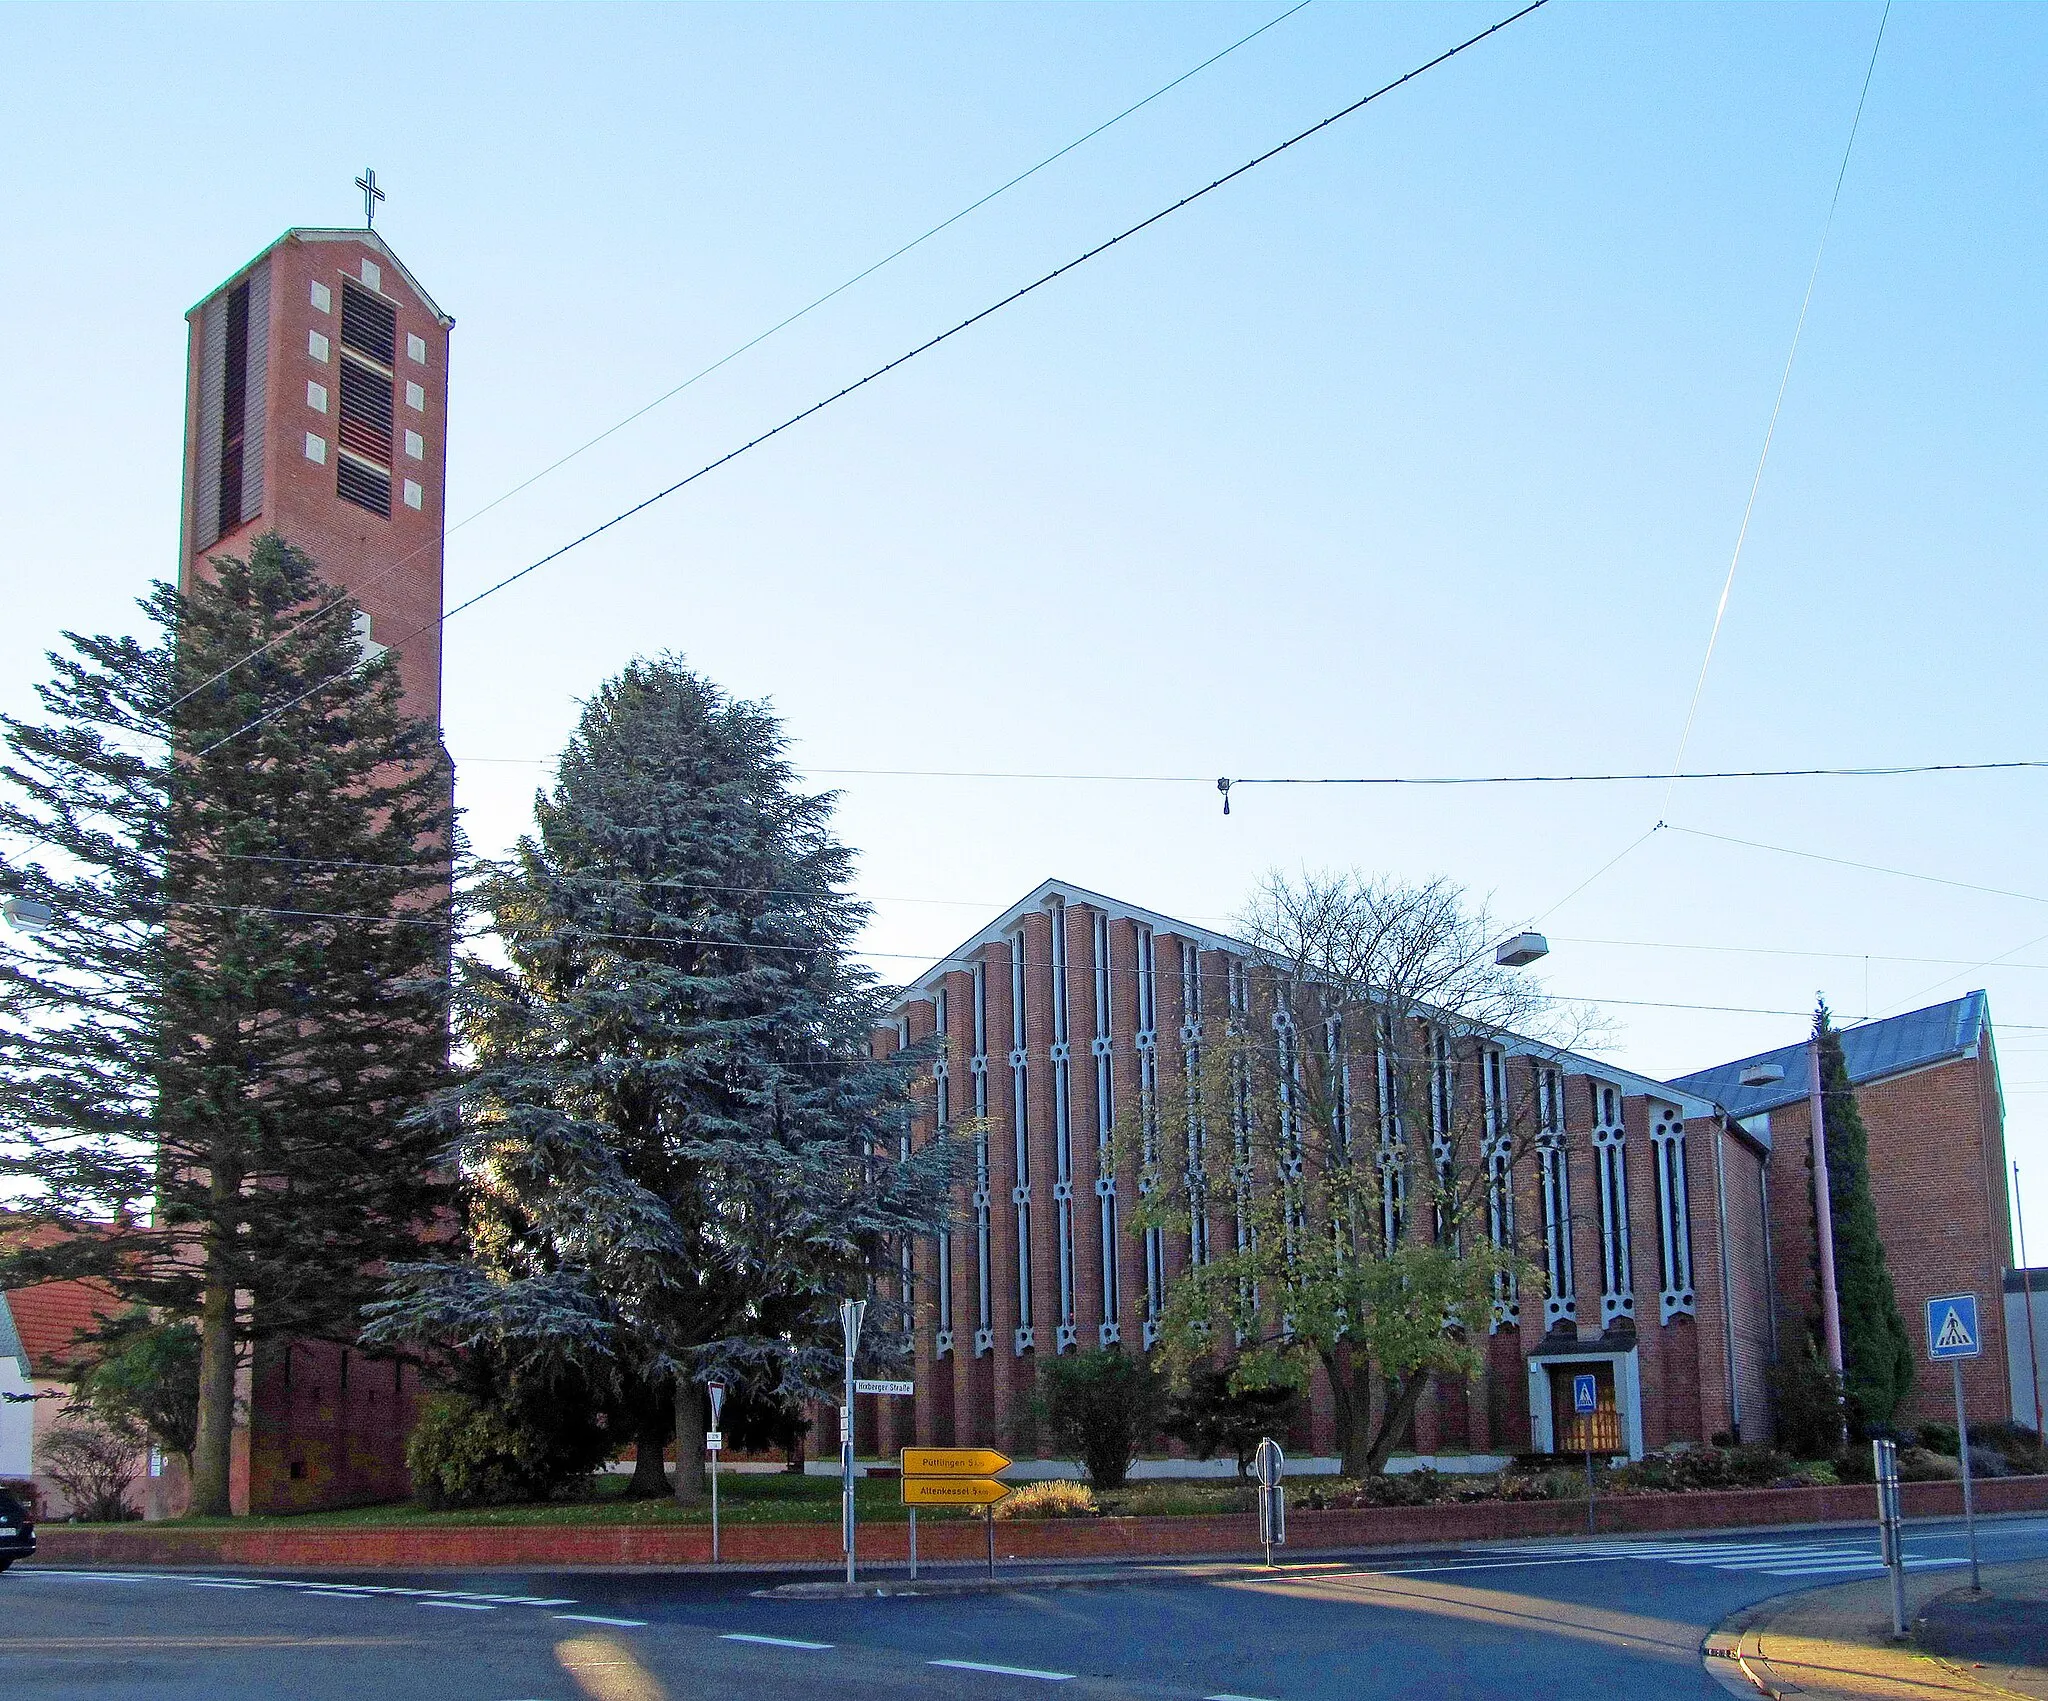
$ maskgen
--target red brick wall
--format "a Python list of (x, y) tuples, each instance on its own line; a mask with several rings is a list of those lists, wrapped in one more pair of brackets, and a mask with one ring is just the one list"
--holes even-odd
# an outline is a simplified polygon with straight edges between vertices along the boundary
[[(1972, 1421), (2004, 1418), (2011, 1410), (2002, 1309), (2002, 1270), (2011, 1264), (2004, 1144), (1990, 1059), (1982, 1054), (1860, 1086), (1856, 1097), (1869, 1137), (1871, 1181), (1887, 1262), (1918, 1366), (1916, 1392), (1899, 1419), (1954, 1421), (1950, 1374), (1926, 1360), (1925, 1300), (1949, 1292), (1975, 1291), (1983, 1337), (1983, 1355), (1964, 1366), (1965, 1391)], [(1809, 1122), (1804, 1100), (1771, 1113), (1773, 1151), (1771, 1182), (1781, 1333), (1789, 1348), (1817, 1312)]]
[(416, 1367), (327, 1342), (297, 1341), (265, 1344), (256, 1354), (249, 1421), (249, 1510), (256, 1513), (292, 1511), (402, 1499), (410, 1493), (403, 1448), (416, 1419), (420, 1385)]

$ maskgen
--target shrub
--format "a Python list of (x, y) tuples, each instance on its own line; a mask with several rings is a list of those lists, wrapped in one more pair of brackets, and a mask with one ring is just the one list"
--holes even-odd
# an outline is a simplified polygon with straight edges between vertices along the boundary
[(1919, 1424), (1915, 1433), (1920, 1445), (1929, 1451), (1953, 1457), (1958, 1456), (1959, 1442), (1958, 1431), (1954, 1425), (1936, 1421)]
[(1078, 1457), (1096, 1489), (1121, 1488), (1143, 1442), (1157, 1430), (1162, 1389), (1157, 1377), (1146, 1362), (1113, 1350), (1101, 1349), (1052, 1359), (1044, 1366), (1041, 1404), (1054, 1444)]
[(1969, 1424), (1969, 1439), (1974, 1446), (1986, 1447), (2000, 1454), (2015, 1473), (2036, 1474), (2048, 1471), (2048, 1450), (2044, 1450), (2040, 1436), (2029, 1426), (2008, 1419)]
[(1943, 1456), (1917, 1446), (1900, 1449), (1899, 1466), (1901, 1480), (1909, 1482), (1948, 1481), (1960, 1480), (1961, 1466), (1959, 1459)]
[(1198, 1459), (1207, 1461), (1221, 1451), (1229, 1451), (1236, 1461), (1240, 1478), (1248, 1476), (1259, 1441), (1266, 1436), (1282, 1437), (1288, 1432), (1299, 1406), (1299, 1392), (1288, 1386), (1235, 1387), (1230, 1369), (1202, 1365), (1191, 1372), (1187, 1387), (1174, 1395), (1162, 1426), (1166, 1434), (1185, 1443)]
[(54, 1427), (36, 1449), (43, 1472), (61, 1489), (70, 1504), (73, 1519), (95, 1522), (127, 1521), (140, 1516), (127, 1502), (126, 1494), (139, 1472), (138, 1438), (117, 1433), (100, 1425), (67, 1418)]
[(1831, 1463), (1839, 1482), (1850, 1484), (1869, 1484), (1875, 1480), (1875, 1466), (1871, 1448), (1867, 1445), (1852, 1445), (1836, 1455)]
[(1801, 1332), (1770, 1372), (1769, 1378), (1775, 1413), (1778, 1445), (1799, 1458), (1829, 1457), (1841, 1447), (1843, 1438), (1842, 1382), (1825, 1362), (1810, 1330)]
[(1973, 1476), (1984, 1478), (2009, 1476), (2014, 1474), (2011, 1466), (2003, 1454), (1989, 1448), (1971, 1444), (1968, 1454), (1968, 1462)]
[(1069, 1518), (1096, 1516), (1101, 1511), (1091, 1490), (1086, 1484), (1062, 1480), (1049, 1480), (1026, 1484), (995, 1504), (992, 1510), (994, 1518), (1000, 1520)]
[(446, 1393), (431, 1396), (423, 1403), (420, 1419), (407, 1445), (406, 1458), (417, 1501), (431, 1509), (505, 1504), (545, 1498), (562, 1480), (546, 1437), (516, 1420), (502, 1408), (485, 1405), (465, 1394)]

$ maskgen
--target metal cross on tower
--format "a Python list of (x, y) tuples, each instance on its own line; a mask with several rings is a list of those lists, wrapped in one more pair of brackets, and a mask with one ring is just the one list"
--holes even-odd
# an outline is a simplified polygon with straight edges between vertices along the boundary
[(366, 168), (365, 173), (355, 180), (355, 186), (363, 193), (365, 209), (366, 228), (373, 228), (376, 205), (386, 199), (385, 193), (378, 185), (374, 169)]

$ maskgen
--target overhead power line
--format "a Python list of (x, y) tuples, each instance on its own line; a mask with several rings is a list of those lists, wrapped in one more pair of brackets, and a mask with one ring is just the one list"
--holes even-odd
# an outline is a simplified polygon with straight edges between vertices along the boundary
[[(418, 546), (353, 588), (346, 599), (352, 601), (440, 543), (745, 354), (1095, 138), (1305, 9), (1313, 0), (1302, 0), (980, 197), (757, 334), (514, 485), (439, 534), (432, 542)], [(283, 642), (287, 633), (234, 662), (175, 701), (181, 703)], [(298, 629), (326, 618), (344, 605), (339, 601), (311, 615)]]
[[(1527, 5), (1120, 232), (794, 414), (473, 595), (395, 640), (391, 647), (402, 648), (409, 640), (436, 628), (755, 449), (1191, 205), (1468, 50), (1546, 5), (1549, 0), (1533, 0)], [(319, 683), (193, 753), (201, 757), (240, 737), (332, 685), (352, 676), (354, 669)]]
[[(1670, 772), (1560, 772), (1481, 775), (1402, 775), (1254, 776), (1210, 779), (1207, 775), (1083, 772), (817, 767), (798, 765), (808, 778), (862, 777), (1075, 783), (1214, 786), (1226, 795), (1242, 786), (1439, 787), (1706, 781), (1823, 777), (1876, 778), (1934, 774), (2048, 769), (2048, 758), (1966, 762)], [(548, 766), (555, 758), (534, 757), (464, 756), (450, 758), (459, 764)]]
[(2048, 903), (2048, 896), (2001, 888), (1787, 847), (1666, 823), (1666, 830), (1698, 838), (1844, 867), (2033, 903)]

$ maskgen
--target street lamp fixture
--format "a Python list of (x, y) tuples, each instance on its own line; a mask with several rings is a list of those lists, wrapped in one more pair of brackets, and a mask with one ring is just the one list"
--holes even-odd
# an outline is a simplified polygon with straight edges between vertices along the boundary
[(12, 930), (27, 934), (40, 934), (53, 925), (56, 915), (50, 906), (33, 899), (16, 896), (0, 902), (0, 915)]

